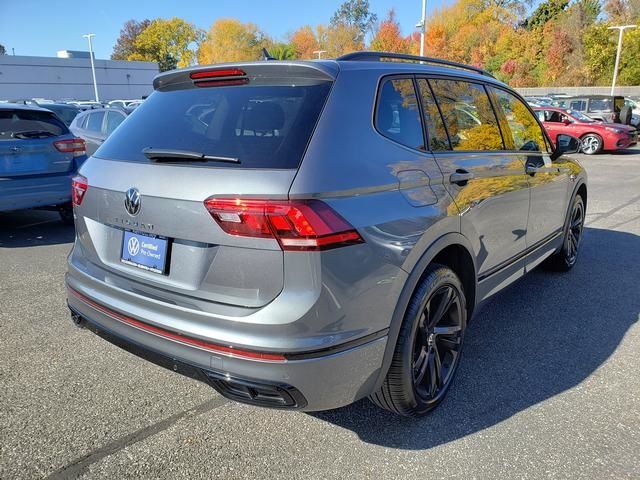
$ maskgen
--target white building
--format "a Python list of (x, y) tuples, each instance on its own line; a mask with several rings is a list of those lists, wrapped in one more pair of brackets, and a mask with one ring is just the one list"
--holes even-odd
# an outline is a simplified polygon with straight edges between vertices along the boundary
[[(93, 83), (89, 56), (85, 58), (66, 58), (0, 55), (0, 99), (39, 98), (89, 100), (94, 99)], [(135, 99), (151, 93), (153, 89), (152, 84), (153, 79), (158, 73), (158, 65), (154, 62), (139, 62), (104, 60), (94, 60), (100, 101), (116, 99)]]

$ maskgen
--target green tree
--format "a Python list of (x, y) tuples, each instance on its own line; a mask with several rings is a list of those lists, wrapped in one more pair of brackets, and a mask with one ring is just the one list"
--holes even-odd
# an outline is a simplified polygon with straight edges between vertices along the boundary
[(291, 60), (297, 58), (294, 48), (290, 45), (283, 43), (276, 43), (268, 47), (268, 51), (270, 55), (278, 60)]
[(132, 19), (125, 23), (120, 31), (120, 34), (113, 49), (111, 57), (112, 60), (127, 60), (129, 56), (134, 54), (136, 51), (135, 43), (138, 36), (151, 24), (151, 20), (146, 19), (139, 21)]
[(343, 3), (333, 15), (330, 22), (330, 27), (337, 27), (341, 25), (345, 25), (353, 28), (356, 33), (353, 39), (355, 43), (363, 42), (367, 33), (371, 32), (377, 21), (377, 15), (371, 12), (368, 0), (348, 0)]
[(175, 17), (169, 20), (161, 19), (156, 19), (138, 35), (135, 41), (135, 51), (126, 58), (133, 61), (151, 61), (158, 62), (160, 71), (170, 70), (179, 67), (186, 67), (192, 64), (196, 58), (195, 47), (202, 39), (202, 32), (193, 25), (182, 19)]
[(569, 0), (547, 0), (547, 1), (540, 3), (530, 16), (526, 19), (523, 25), (527, 29), (531, 30), (542, 26), (549, 21), (554, 19), (564, 11), (565, 11), (569, 3)]

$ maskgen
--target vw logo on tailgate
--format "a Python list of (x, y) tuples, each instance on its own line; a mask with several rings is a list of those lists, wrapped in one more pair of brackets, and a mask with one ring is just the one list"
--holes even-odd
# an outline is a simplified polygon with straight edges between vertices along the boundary
[(127, 211), (131, 216), (135, 216), (139, 213), (141, 206), (141, 197), (138, 190), (132, 187), (133, 188), (128, 189), (125, 195), (125, 207)]

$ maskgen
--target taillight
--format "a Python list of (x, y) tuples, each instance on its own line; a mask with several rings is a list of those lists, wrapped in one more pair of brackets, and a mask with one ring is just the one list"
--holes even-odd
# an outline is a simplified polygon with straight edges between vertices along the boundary
[(302, 200), (282, 201), (222, 198), (210, 198), (204, 201), (205, 206), (214, 219), (226, 233), (231, 235), (264, 238), (273, 238), (278, 241), (283, 250), (294, 251), (314, 251), (323, 250), (364, 242), (358, 232), (343, 218), (326, 204), (318, 200)]
[(77, 175), (72, 178), (72, 204), (75, 206), (79, 206), (81, 205), (85, 195), (88, 188), (88, 181), (83, 175)]
[(60, 140), (53, 142), (54, 147), (60, 152), (69, 153), (73, 153), (73, 156), (76, 157), (86, 155), (86, 145), (84, 140), (80, 138), (74, 138), (70, 139)]
[(202, 87), (224, 86), (241, 85), (248, 83), (249, 81), (244, 71), (236, 68), (228, 68), (224, 69), (216, 69), (194, 72), (190, 73), (190, 77), (194, 83), (195, 86)]

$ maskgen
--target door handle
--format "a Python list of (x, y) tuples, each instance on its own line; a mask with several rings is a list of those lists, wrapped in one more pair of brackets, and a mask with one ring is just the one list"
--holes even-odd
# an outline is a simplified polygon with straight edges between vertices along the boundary
[(450, 182), (459, 185), (463, 186), (467, 184), (467, 182), (475, 177), (474, 173), (462, 169), (458, 169), (450, 175)]

